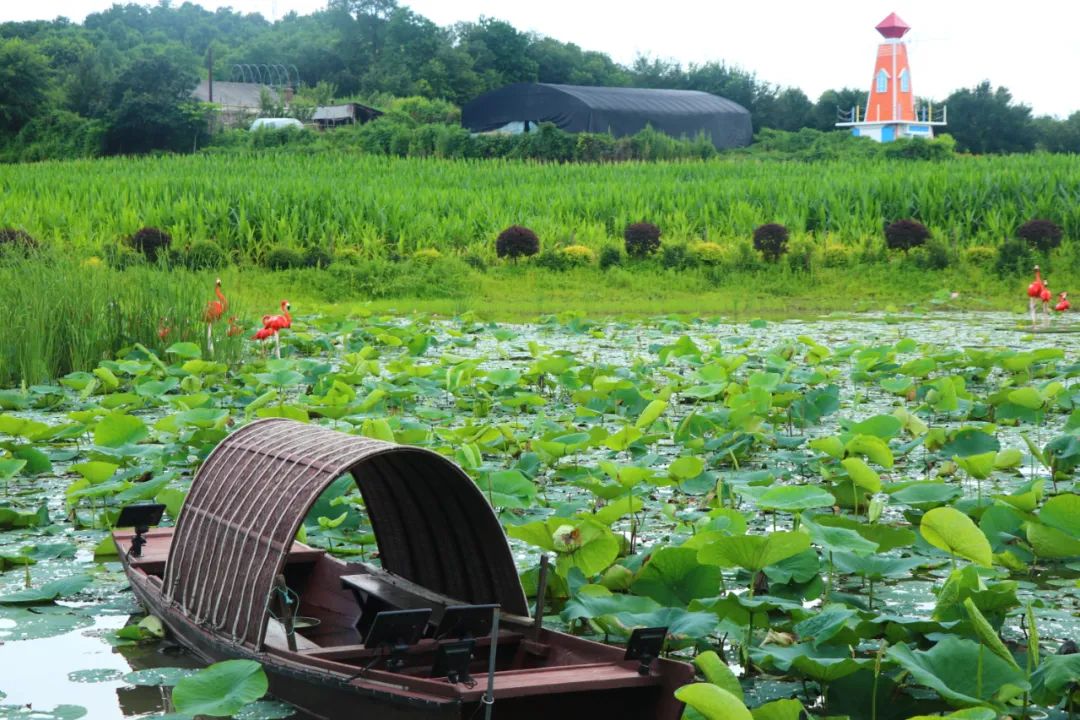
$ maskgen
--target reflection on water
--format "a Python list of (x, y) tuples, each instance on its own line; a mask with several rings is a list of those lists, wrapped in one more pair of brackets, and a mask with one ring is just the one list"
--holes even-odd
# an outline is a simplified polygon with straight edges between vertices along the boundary
[[(37, 710), (48, 711), (58, 705), (74, 705), (86, 708), (86, 719), (105, 720), (158, 713), (167, 710), (162, 689), (154, 687), (132, 687), (122, 680), (123, 675), (135, 669), (154, 667), (197, 667), (202, 664), (185, 650), (163, 643), (114, 647), (101, 637), (102, 633), (119, 629), (127, 624), (128, 618), (121, 615), (95, 616), (93, 626), (51, 637), (22, 641), (8, 641), (0, 645), (0, 666), (3, 670), (2, 689), (7, 695), (0, 703), (0, 717), (4, 714), (2, 706), (31, 706)], [(95, 676), (108, 679), (95, 681)]]

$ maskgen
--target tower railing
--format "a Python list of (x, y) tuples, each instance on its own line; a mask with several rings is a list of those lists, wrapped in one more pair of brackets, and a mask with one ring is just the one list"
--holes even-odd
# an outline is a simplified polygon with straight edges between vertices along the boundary
[[(939, 125), (947, 124), (947, 105), (936, 105), (929, 102), (916, 106), (914, 122)], [(837, 124), (857, 124), (867, 122), (865, 115), (865, 108), (859, 105), (855, 105), (850, 108), (837, 108)]]

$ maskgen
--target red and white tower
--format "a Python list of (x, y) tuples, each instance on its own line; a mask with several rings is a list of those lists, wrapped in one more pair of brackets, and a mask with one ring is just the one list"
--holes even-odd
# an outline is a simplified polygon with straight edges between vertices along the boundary
[(885, 40), (879, 45), (871, 88), (866, 104), (840, 113), (838, 127), (850, 127), (853, 135), (869, 137), (880, 142), (888, 142), (899, 138), (912, 137), (933, 138), (933, 127), (946, 124), (946, 108), (929, 105), (918, 107), (913, 93), (907, 46), (902, 37), (911, 29), (896, 13), (892, 13), (875, 27)]

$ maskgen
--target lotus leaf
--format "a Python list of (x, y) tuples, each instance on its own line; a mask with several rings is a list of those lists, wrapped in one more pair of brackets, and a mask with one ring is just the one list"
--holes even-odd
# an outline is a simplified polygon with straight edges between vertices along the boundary
[(675, 691), (676, 698), (693, 708), (708, 720), (753, 720), (753, 716), (740, 699), (727, 690), (713, 684), (705, 683), (694, 683), (682, 687)]
[(656, 551), (638, 574), (631, 588), (632, 592), (652, 598), (663, 606), (686, 606), (691, 600), (714, 595), (721, 584), (721, 572), (718, 566), (699, 563), (697, 550), (671, 547)]
[(992, 551), (988, 540), (979, 528), (964, 514), (952, 508), (940, 507), (929, 511), (924, 515), (920, 524), (920, 531), (924, 539), (932, 545), (953, 555), (959, 556), (986, 567), (992, 566)]
[(888, 649), (887, 657), (909, 672), (914, 680), (935, 690), (950, 703), (961, 707), (1003, 703), (1022, 694), (1029, 687), (1023, 672), (979, 644), (963, 638), (947, 637), (927, 651), (912, 650), (903, 642)]
[(792, 532), (776, 532), (765, 536), (755, 535), (744, 535), (732, 537), (722, 537), (702, 547), (698, 552), (699, 562), (730, 567), (740, 567), (750, 571), (758, 571), (770, 565), (809, 549), (811, 540), (807, 534)]
[(172, 697), (173, 703), (178, 711), (186, 714), (219, 717), (231, 716), (246, 705), (261, 698), (268, 691), (268, 681), (260, 663), (248, 660), (230, 660), (214, 664), (189, 676), (181, 678), (173, 689)]

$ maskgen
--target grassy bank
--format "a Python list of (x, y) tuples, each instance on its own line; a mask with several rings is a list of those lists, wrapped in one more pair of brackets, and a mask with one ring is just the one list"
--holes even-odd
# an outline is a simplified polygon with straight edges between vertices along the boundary
[[(669, 269), (654, 261), (603, 270), (591, 265), (556, 272), (531, 265), (501, 265), (480, 270), (454, 259), (373, 263), (271, 272), (251, 265), (199, 272), (160, 266), (137, 266), (119, 269), (73, 257), (49, 255), (41, 259), (9, 259), (0, 264), (0, 313), (6, 320), (0, 332), (0, 384), (41, 381), (95, 366), (121, 349), (139, 342), (160, 352), (179, 340), (205, 345), (204, 307), (213, 297), (213, 279), (220, 275), (231, 306), (215, 329), (219, 356), (244, 352), (243, 340), (258, 327), (261, 316), (275, 311), (280, 300), (289, 299), (299, 315), (347, 316), (351, 314), (424, 313), (447, 316), (469, 313), (488, 321), (528, 321), (544, 315), (572, 312), (594, 317), (636, 317), (671, 315), (722, 317), (732, 319), (807, 317), (827, 313), (947, 308), (1025, 311), (1025, 274), (999, 276), (993, 270), (965, 263), (930, 272), (910, 258), (857, 266), (825, 267), (801, 273), (783, 265), (742, 270), (715, 266)], [(1060, 267), (1050, 275), (1055, 292), (1080, 285), (1080, 272)], [(235, 317), (242, 336), (226, 336), (227, 317)]]

